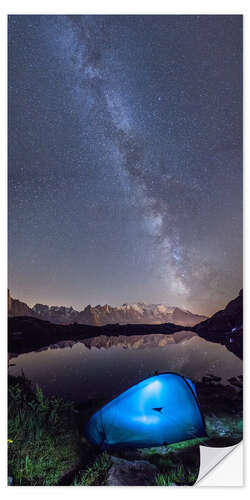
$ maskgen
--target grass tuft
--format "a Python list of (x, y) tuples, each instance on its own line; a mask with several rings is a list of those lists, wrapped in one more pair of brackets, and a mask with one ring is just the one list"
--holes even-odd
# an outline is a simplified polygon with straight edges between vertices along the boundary
[(31, 383), (24, 377), (10, 377), (8, 395), (8, 433), (9, 441), (8, 448), (9, 476), (14, 477), (14, 485), (56, 485), (61, 477), (80, 462), (79, 437), (74, 421), (73, 405), (58, 398), (45, 398), (38, 385), (33, 393)]
[(83, 472), (80, 473), (74, 480), (74, 486), (86, 486), (105, 485), (107, 477), (107, 473), (111, 465), (111, 459), (109, 455), (105, 452), (97, 457), (96, 461)]
[(199, 469), (192, 471), (187, 471), (183, 466), (179, 465), (176, 469), (172, 470), (169, 471), (167, 475), (162, 473), (157, 475), (155, 481), (155, 486), (163, 486), (184, 485), (190, 485), (190, 486), (194, 484), (197, 478), (199, 471)]

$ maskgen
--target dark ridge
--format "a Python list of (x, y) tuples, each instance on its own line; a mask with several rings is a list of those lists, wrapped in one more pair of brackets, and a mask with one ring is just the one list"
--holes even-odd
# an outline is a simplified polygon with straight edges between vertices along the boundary
[(158, 333), (159, 334), (172, 334), (183, 329), (190, 332), (191, 328), (177, 325), (170, 323), (155, 325), (130, 324), (126, 325), (113, 324), (102, 326), (97, 326), (83, 325), (75, 323), (71, 325), (57, 325), (48, 321), (42, 320), (28, 316), (19, 316), (17, 317), (9, 317), (8, 322), (9, 339), (8, 346), (9, 352), (14, 353), (21, 353), (28, 352), (42, 348), (63, 340), (78, 340), (95, 337), (102, 335), (109, 336), (118, 336), (145, 335)]
[(242, 360), (243, 354), (243, 291), (241, 290), (238, 297), (230, 302), (225, 309), (217, 312), (210, 318), (193, 327), (177, 325), (172, 323), (156, 324), (128, 324), (124, 325), (116, 324), (108, 324), (104, 326), (94, 326), (75, 323), (68, 325), (58, 325), (45, 320), (38, 319), (30, 316), (22, 316), (10, 317), (8, 320), (9, 338), (8, 345), (10, 353), (22, 353), (40, 349), (64, 340), (78, 340), (95, 337), (102, 335), (109, 336), (125, 336), (138, 335), (161, 334), (169, 335), (182, 330), (195, 332), (201, 337), (209, 341), (224, 345)]
[(194, 331), (200, 336), (211, 342), (216, 342), (224, 345), (241, 359), (243, 356), (243, 290), (241, 290), (236, 298), (229, 302), (225, 308), (217, 312), (210, 318), (194, 326), (192, 329)]

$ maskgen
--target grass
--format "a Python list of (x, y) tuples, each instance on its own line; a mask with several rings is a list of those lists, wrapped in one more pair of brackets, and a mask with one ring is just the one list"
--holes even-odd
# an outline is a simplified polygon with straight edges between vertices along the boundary
[(194, 471), (187, 471), (183, 466), (179, 465), (176, 469), (168, 472), (168, 474), (164, 474), (162, 473), (156, 476), (155, 482), (155, 486), (163, 486), (182, 485), (180, 484), (187, 485), (193, 485), (198, 477), (199, 469), (195, 469)]
[[(93, 413), (100, 402), (89, 402), (77, 413), (73, 403), (55, 397), (50, 398), (46, 397), (38, 386), (34, 388), (25, 377), (13, 377), (9, 376), (8, 405), (8, 448), (9, 468), (8, 473), (13, 479), (13, 485), (54, 485), (65, 484), (79, 486), (86, 486), (105, 485), (108, 471), (111, 465), (110, 455), (106, 452), (100, 453), (88, 443), (83, 441), (81, 434), (83, 423)], [(232, 436), (241, 439), (242, 435), (242, 418), (230, 415), (220, 416), (210, 415), (205, 417), (208, 438), (199, 438), (156, 448), (146, 448), (137, 450), (141, 457), (157, 466), (159, 472), (155, 481), (155, 486), (184, 485), (191, 485), (195, 483), (199, 470), (199, 445), (214, 438), (222, 437), (226, 440)]]
[(169, 451), (182, 450), (186, 450), (195, 446), (200, 445), (205, 442), (207, 438), (205, 437), (201, 437), (203, 438), (196, 438), (189, 440), (176, 443), (168, 445), (168, 449)]
[(198, 445), (200, 445), (206, 441), (207, 439), (206, 437), (202, 438), (196, 438), (172, 444), (170, 444), (166, 446), (147, 448), (143, 449), (139, 449), (140, 452), (144, 457), (149, 459), (151, 455), (152, 456), (156, 454), (160, 454), (164, 455), (172, 453), (176, 451), (186, 451)]
[(9, 377), (8, 404), (8, 461), (9, 465), (8, 474), (13, 477), (15, 485), (53, 485), (58, 484), (60, 478), (81, 461), (81, 454), (79, 444), (79, 436), (74, 421), (73, 405), (58, 398), (45, 398), (39, 386), (33, 392), (30, 382), (24, 377)]
[[(38, 386), (34, 389), (29, 381), (24, 377), (10, 377), (8, 387), (8, 475), (14, 478), (14, 485), (46, 486), (63, 484), (84, 485), (96, 485), (104, 484), (110, 464), (110, 456), (106, 453), (97, 456), (97, 452), (87, 442), (83, 440), (78, 429), (77, 418), (73, 403), (64, 401), (59, 398), (47, 398)], [(69, 475), (70, 479), (66, 479)]]
[(105, 452), (99, 455), (93, 464), (87, 468), (84, 472), (78, 473), (74, 480), (74, 486), (88, 486), (105, 485), (107, 477), (108, 470), (111, 465), (111, 459), (109, 455)]
[(194, 484), (198, 476), (199, 470), (199, 460), (200, 454), (199, 449), (199, 445), (205, 442), (207, 438), (196, 438), (194, 439), (156, 448), (141, 449), (140, 452), (143, 458), (156, 465), (160, 472), (156, 478), (155, 485), (158, 486), (170, 486), (175, 484), (182, 485), (190, 485)]

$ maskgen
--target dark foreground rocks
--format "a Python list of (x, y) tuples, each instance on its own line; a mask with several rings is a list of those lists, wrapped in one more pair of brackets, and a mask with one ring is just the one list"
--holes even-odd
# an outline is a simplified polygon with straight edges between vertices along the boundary
[(238, 297), (228, 303), (225, 309), (218, 311), (210, 318), (200, 323), (192, 328), (197, 334), (206, 340), (224, 345), (232, 352), (242, 360), (243, 354), (243, 290), (241, 290)]
[(130, 461), (113, 456), (111, 456), (112, 465), (109, 470), (106, 484), (110, 486), (146, 486), (154, 484), (155, 478), (159, 472), (156, 466), (152, 464), (145, 460), (138, 460)]

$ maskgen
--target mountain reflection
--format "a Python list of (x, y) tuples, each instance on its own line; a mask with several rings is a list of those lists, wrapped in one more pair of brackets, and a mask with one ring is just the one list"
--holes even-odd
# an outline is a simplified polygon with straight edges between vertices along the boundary
[(228, 379), (242, 374), (242, 361), (223, 346), (219, 344), (208, 342), (192, 332), (183, 331), (170, 335), (156, 334), (112, 337), (102, 336), (76, 341), (66, 340), (35, 352), (21, 354), (15, 358), (15, 366), (10, 366), (9, 371), (11, 375), (18, 375), (22, 370), (26, 377), (39, 384), (47, 395), (57, 395), (80, 402), (93, 397), (112, 397), (156, 371), (171, 371), (180, 373), (196, 381), (201, 380), (203, 376), (209, 373), (220, 377), (222, 383), (226, 384)]

